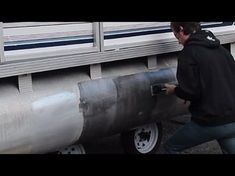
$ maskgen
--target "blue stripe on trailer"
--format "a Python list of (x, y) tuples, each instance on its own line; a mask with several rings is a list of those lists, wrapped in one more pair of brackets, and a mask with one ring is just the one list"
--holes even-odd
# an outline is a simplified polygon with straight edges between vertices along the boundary
[(4, 50), (7, 51), (13, 50), (30, 49), (36, 48), (51, 47), (60, 46), (71, 45), (80, 44), (89, 43), (93, 43), (94, 41), (94, 39), (85, 39), (81, 40), (77, 40), (63, 41), (52, 42), (42, 43), (26, 44), (18, 45), (14, 45), (4, 46)]

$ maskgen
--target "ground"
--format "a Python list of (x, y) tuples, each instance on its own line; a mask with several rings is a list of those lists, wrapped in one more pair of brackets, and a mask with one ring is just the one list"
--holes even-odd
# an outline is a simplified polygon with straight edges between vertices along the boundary
[[(91, 154), (122, 154), (124, 153), (120, 140), (120, 135), (114, 135), (114, 136), (93, 140), (94, 141), (85, 144), (84, 146), (86, 150), (86, 153)], [(162, 123), (163, 127), (163, 136), (161, 144), (158, 151), (157, 150), (156, 154), (163, 154), (163, 150), (162, 145), (178, 128), (182, 127), (183, 123), (187, 122), (187, 117), (179, 117), (181, 118), (176, 118), (174, 122), (170, 121), (165, 121)], [(215, 141), (211, 141), (192, 148), (190, 149), (185, 150), (182, 154), (222, 154), (221, 150), (217, 142)], [(180, 122), (181, 123), (176, 123), (176, 122)]]

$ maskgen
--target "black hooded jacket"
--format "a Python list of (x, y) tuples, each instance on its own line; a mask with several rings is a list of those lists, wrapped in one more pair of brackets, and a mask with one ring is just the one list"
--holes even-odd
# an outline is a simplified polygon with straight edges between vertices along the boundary
[(195, 33), (191, 34), (189, 38), (184, 45), (184, 47), (178, 58), (177, 74), (177, 78), (179, 85), (175, 88), (175, 93), (178, 97), (191, 102), (189, 109), (192, 115), (192, 120), (202, 125), (214, 126), (215, 125), (220, 125), (228, 123), (235, 122), (235, 61), (231, 54), (221, 45), (219, 40), (214, 36), (212, 32), (206, 30), (202, 30)]

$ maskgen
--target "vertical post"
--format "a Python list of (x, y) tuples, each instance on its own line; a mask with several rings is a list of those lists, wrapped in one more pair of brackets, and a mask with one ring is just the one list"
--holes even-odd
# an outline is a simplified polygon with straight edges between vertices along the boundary
[(155, 55), (151, 56), (148, 56), (147, 61), (147, 65), (148, 69), (153, 69), (157, 68), (157, 56)]
[(100, 46), (100, 51), (103, 52), (104, 50), (104, 35), (103, 22), (99, 22), (99, 32)]
[(100, 40), (99, 35), (100, 37), (99, 30), (99, 23), (98, 22), (94, 22), (93, 25), (94, 40), (94, 47), (97, 47), (98, 50), (100, 50)]
[(91, 65), (90, 66), (90, 75), (91, 79), (95, 79), (102, 78), (101, 64), (93, 64)]
[[(95, 40), (94, 42), (95, 46), (97, 46), (98, 47), (100, 52), (103, 52), (104, 50), (104, 42), (103, 27), (103, 23), (101, 22), (96, 22), (98, 23), (94, 23), (95, 36)], [(99, 62), (98, 64), (94, 64), (90, 65), (90, 75), (91, 79), (95, 79), (102, 78), (102, 70), (101, 65)]]
[(18, 85), (20, 93), (31, 93), (33, 92), (32, 83), (32, 78), (31, 74), (27, 74), (23, 75), (19, 75), (18, 78)]
[(0, 61), (1, 63), (5, 61), (4, 50), (4, 45), (3, 30), (3, 22), (0, 22)]

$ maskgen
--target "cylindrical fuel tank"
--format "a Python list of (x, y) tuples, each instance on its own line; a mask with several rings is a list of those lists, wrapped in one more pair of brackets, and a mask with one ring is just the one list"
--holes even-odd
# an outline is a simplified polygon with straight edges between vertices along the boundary
[(124, 131), (147, 123), (165, 119), (172, 116), (186, 112), (186, 108), (184, 104), (174, 96), (166, 96), (164, 95), (152, 96), (150, 87), (154, 84), (159, 83), (175, 82), (175, 67), (169, 67), (123, 76), (112, 76), (96, 80), (90, 80), (89, 76), (85, 72), (79, 71), (61, 71), (56, 74), (45, 73), (33, 77), (33, 93), (20, 93), (17, 86), (11, 82), (0, 82), (0, 153), (44, 153), (51, 152), (74, 143), (86, 141), (95, 137), (106, 136)]
[(175, 96), (168, 96), (160, 94), (156, 96), (152, 96), (151, 91), (151, 85), (154, 85), (158, 83), (168, 83), (176, 82), (175, 75), (175, 68), (164, 68), (157, 71), (141, 73), (132, 75), (89, 81), (83, 82), (78, 84), (80, 92), (80, 110), (82, 111), (84, 118), (84, 125), (82, 134), (80, 138), (81, 141), (89, 139), (93, 137), (108, 135), (114, 134), (140, 125), (164, 119), (165, 118), (185, 112), (182, 107), (180, 110), (178, 106), (179, 102)]

